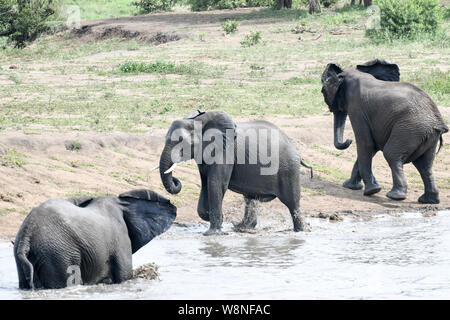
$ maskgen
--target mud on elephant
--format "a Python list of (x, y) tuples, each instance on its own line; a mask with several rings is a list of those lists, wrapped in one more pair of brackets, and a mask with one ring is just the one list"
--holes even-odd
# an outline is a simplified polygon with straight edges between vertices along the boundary
[(407, 183), (403, 170), (403, 164), (412, 162), (419, 172), (424, 183), (425, 193), (417, 200), (422, 203), (439, 204), (439, 192), (434, 180), (432, 168), (438, 143), (442, 146), (442, 136), (448, 129), (436, 105), (425, 92), (413, 84), (400, 82), (399, 66), (377, 59), (353, 68), (343, 69), (339, 64), (331, 63), (327, 65), (322, 75), (322, 91), (325, 101), (334, 115), (334, 144), (337, 149), (345, 149), (351, 144), (351, 140), (342, 141), (346, 119), (348, 114), (355, 135), (357, 147), (357, 159), (354, 165), (350, 179), (344, 182), (344, 187), (357, 190), (363, 188), (362, 179), (365, 186), (364, 195), (372, 195), (382, 190), (372, 172), (372, 157), (381, 150), (392, 171), (393, 187), (386, 195), (390, 198), (396, 200), (402, 200), (406, 198), (407, 192)]
[[(204, 235), (220, 233), (223, 221), (222, 208), (222, 203), (225, 192), (229, 189), (244, 196), (245, 202), (245, 215), (238, 228), (254, 228), (257, 223), (254, 201), (270, 201), (278, 197), (281, 202), (287, 206), (291, 214), (295, 231), (302, 231), (306, 226), (300, 210), (300, 186), (299, 169), (301, 164), (305, 165), (301, 159), (298, 151), (286, 135), (274, 125), (265, 121), (255, 121), (243, 123), (235, 123), (227, 114), (217, 111), (206, 112), (196, 111), (184, 118), (173, 122), (167, 133), (165, 146), (160, 158), (159, 168), (162, 181), (167, 191), (173, 194), (180, 192), (182, 183), (176, 178), (171, 175), (176, 163), (195, 158), (199, 170), (201, 181), (201, 190), (197, 210), (200, 217), (204, 220), (210, 222), (210, 228)], [(187, 142), (182, 149), (180, 141)]]

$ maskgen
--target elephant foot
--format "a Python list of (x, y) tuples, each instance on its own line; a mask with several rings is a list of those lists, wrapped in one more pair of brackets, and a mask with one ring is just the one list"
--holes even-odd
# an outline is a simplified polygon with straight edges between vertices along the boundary
[(428, 204), (440, 204), (439, 193), (425, 193), (417, 199), (419, 203)]
[(391, 199), (393, 200), (397, 200), (398, 201), (406, 199), (406, 192), (397, 189), (393, 189), (387, 193), (386, 196)]
[(363, 184), (361, 182), (353, 183), (350, 178), (343, 183), (343, 187), (354, 190), (361, 190), (363, 188)]
[(222, 235), (227, 235), (228, 233), (222, 231), (221, 229), (217, 228), (210, 228), (205, 232), (202, 234), (205, 236)]
[(379, 192), (381, 191), (381, 186), (377, 184), (373, 184), (371, 185), (366, 185), (365, 189), (364, 190), (364, 194), (365, 196), (369, 196)]
[(249, 221), (243, 221), (238, 224), (234, 225), (234, 229), (237, 231), (242, 230), (252, 230), (256, 228), (257, 222), (255, 221), (247, 222)]
[(298, 219), (294, 219), (294, 224), (293, 222), (294, 228), (294, 232), (302, 232), (300, 231), (306, 232), (310, 232), (311, 230), (310, 225), (304, 221), (303, 217), (299, 217)]
[(255, 234), (257, 233), (257, 231), (253, 229), (255, 228), (249, 228), (234, 226), (233, 230), (236, 232), (242, 233), (246, 233)]

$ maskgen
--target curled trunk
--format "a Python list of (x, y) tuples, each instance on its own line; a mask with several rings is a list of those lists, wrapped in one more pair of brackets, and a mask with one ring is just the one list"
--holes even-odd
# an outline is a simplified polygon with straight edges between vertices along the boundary
[(343, 141), (343, 137), (345, 126), (347, 115), (346, 113), (338, 111), (334, 111), (334, 144), (337, 149), (342, 150), (347, 149), (352, 142), (352, 140), (348, 139), (344, 142)]
[(182, 187), (181, 182), (170, 173), (165, 174), (164, 172), (166, 171), (174, 164), (171, 158), (171, 153), (172, 147), (167, 145), (166, 145), (161, 155), (159, 167), (160, 172), (160, 176), (164, 186), (167, 191), (172, 194), (176, 194), (180, 192)]

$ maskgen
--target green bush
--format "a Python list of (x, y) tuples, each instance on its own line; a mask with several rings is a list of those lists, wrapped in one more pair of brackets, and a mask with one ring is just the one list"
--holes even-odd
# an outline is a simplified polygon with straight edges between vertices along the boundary
[(51, 0), (0, 0), (0, 36), (4, 36), (8, 37), (8, 42), (12, 42), (17, 47), (21, 48), (25, 46), (27, 42), (33, 41), (41, 34), (49, 29), (48, 20), (55, 12), (53, 8), (52, 9), (53, 1)]
[(139, 8), (139, 13), (144, 14), (155, 12), (164, 11), (170, 11), (176, 3), (177, 0), (138, 0), (140, 1), (135, 1), (131, 4)]
[(414, 39), (423, 34), (435, 34), (439, 29), (441, 22), (442, 16), (439, 4), (439, 0), (379, 0), (374, 3), (378, 5), (381, 11), (380, 22), (381, 29), (377, 30), (367, 30), (366, 34), (370, 37), (388, 40), (401, 38), (408, 39)]
[(187, 0), (187, 2), (191, 7), (191, 11), (203, 11), (215, 9), (232, 9), (242, 7), (256, 7), (269, 6), (273, 6), (275, 0)]
[(231, 34), (236, 32), (239, 24), (238, 23), (237, 21), (233, 20), (228, 20), (222, 24), (222, 28), (226, 33), (227, 34)]
[(200, 66), (197, 64), (178, 64), (178, 65), (173, 62), (167, 62), (159, 61), (152, 63), (129, 61), (127, 61), (122, 64), (119, 64), (119, 70), (123, 73), (149, 73), (168, 74), (172, 74), (197, 75), (201, 73)]
[(258, 44), (262, 39), (262, 32), (260, 31), (251, 31), (250, 34), (245, 35), (244, 39), (240, 42), (243, 47), (249, 47)]

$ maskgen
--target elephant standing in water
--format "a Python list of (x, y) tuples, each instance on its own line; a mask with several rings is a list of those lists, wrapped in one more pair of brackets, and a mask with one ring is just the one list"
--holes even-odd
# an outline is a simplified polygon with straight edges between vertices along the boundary
[[(176, 163), (191, 159), (195, 157), (201, 177), (201, 190), (197, 210), (200, 217), (204, 220), (210, 222), (210, 228), (204, 235), (221, 233), (221, 228), (223, 219), (222, 210), (222, 202), (225, 192), (229, 189), (243, 195), (245, 200), (245, 216), (238, 228), (253, 229), (257, 222), (254, 201), (270, 201), (277, 197), (287, 206), (293, 219), (294, 231), (304, 231), (304, 221), (300, 211), (300, 187), (299, 168), (300, 164), (306, 166), (301, 159), (298, 151), (286, 135), (274, 125), (265, 121), (255, 121), (236, 124), (227, 114), (217, 111), (206, 112), (196, 111), (183, 119), (174, 121), (168, 131), (165, 146), (160, 158), (159, 168), (162, 181), (164, 186), (169, 193), (176, 194), (181, 191), (181, 184), (179, 180), (171, 175)], [(262, 153), (270, 154), (268, 161), (263, 160)], [(206, 154), (215, 156), (214, 161), (208, 161)], [(185, 142), (184, 148), (180, 148), (180, 140)], [(213, 132), (215, 137), (210, 137)]]
[(118, 196), (86, 197), (79, 197), (66, 200), (52, 199), (33, 209), (23, 222), (14, 242), (14, 252), (19, 280), (20, 289), (62, 288), (70, 284), (119, 283), (132, 277), (132, 255), (156, 236), (166, 231), (176, 218), (176, 207), (171, 204), (169, 200), (152, 191), (143, 189), (129, 191)]
[(449, 131), (436, 105), (424, 91), (412, 84), (400, 82), (399, 66), (377, 59), (358, 66), (356, 69), (342, 69), (340, 65), (333, 63), (327, 65), (322, 75), (322, 91), (325, 101), (334, 115), (334, 144), (337, 149), (346, 149), (352, 141), (350, 140), (343, 141), (343, 135), (346, 119), (348, 114), (356, 138), (357, 148), (357, 159), (354, 165), (350, 179), (344, 182), (343, 187), (357, 190), (363, 188), (361, 178), (365, 183), (364, 195), (371, 195), (382, 190), (372, 172), (372, 159), (376, 152), (382, 150), (385, 158), (391, 168), (393, 180), (393, 188), (387, 193), (387, 197), (396, 200), (402, 200), (406, 198), (407, 192), (407, 184), (403, 171), (403, 164), (412, 162), (419, 172), (424, 183), (425, 191), (423, 195), (419, 197), (418, 202), (435, 204), (439, 203), (439, 192), (433, 177), (432, 167), (438, 143), (443, 144), (442, 135)]

